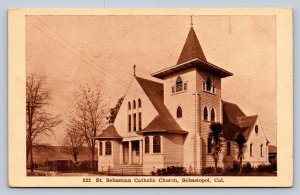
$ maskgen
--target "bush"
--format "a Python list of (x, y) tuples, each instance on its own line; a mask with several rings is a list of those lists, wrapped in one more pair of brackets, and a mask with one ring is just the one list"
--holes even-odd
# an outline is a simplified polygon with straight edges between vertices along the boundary
[(187, 175), (187, 173), (186, 168), (185, 168), (181, 166), (169, 166), (166, 168), (158, 169), (155, 171), (151, 171), (152, 176), (153, 175), (164, 176), (178, 176)]
[(240, 168), (240, 166), (238, 162), (239, 161), (233, 161), (233, 165), (232, 166), (229, 170), (229, 172), (234, 173), (235, 173), (239, 172)]
[(263, 173), (261, 172), (273, 173), (271, 172), (275, 171), (274, 166), (271, 164), (267, 165), (263, 164), (261, 164), (257, 166), (257, 172)]
[(254, 171), (254, 169), (250, 163), (248, 162), (242, 166), (242, 172), (245, 173), (250, 173)]
[[(206, 167), (201, 170), (202, 175), (214, 175), (215, 173), (215, 167), (209, 166), (211, 167)], [(217, 173), (223, 173), (224, 171), (224, 169), (220, 167), (217, 167)]]

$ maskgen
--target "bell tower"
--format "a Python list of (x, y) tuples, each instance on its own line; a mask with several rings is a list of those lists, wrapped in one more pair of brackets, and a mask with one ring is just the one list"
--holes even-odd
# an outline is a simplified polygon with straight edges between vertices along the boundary
[(200, 162), (206, 162), (206, 158), (212, 155), (207, 155), (207, 149), (206, 149), (209, 131), (209, 125), (213, 122), (222, 122), (221, 82), (221, 79), (233, 75), (232, 73), (221, 68), (207, 61), (205, 55), (195, 32), (193, 25), (193, 19), (191, 15), (191, 23), (189, 31), (176, 65), (171, 66), (160, 71), (153, 73), (152, 76), (164, 80), (164, 103), (181, 128), (189, 132), (184, 144), (184, 149), (185, 167), (191, 167), (192, 171), (199, 172), (202, 167), (207, 165), (201, 165)]

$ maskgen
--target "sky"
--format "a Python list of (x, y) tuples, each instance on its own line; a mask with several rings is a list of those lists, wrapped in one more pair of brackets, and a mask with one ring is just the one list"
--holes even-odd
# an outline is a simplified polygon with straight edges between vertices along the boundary
[[(105, 98), (108, 103), (108, 107), (113, 107), (119, 98), (129, 90), (129, 84), (133, 75), (133, 64), (137, 66), (136, 71), (138, 76), (161, 82), (161, 80), (153, 78), (150, 74), (176, 64), (190, 27), (190, 16), (185, 15), (179, 16), (26, 16), (26, 60), (27, 76), (33, 73), (47, 76), (47, 87), (51, 92), (52, 99), (51, 104), (47, 109), (53, 114), (60, 114), (64, 122), (54, 130), (55, 136), (41, 138), (40, 142), (52, 145), (59, 145), (64, 134), (66, 120), (69, 112), (72, 108), (72, 98), (79, 85), (85, 83), (92, 84), (99, 81), (103, 82)], [(209, 62), (235, 74), (222, 80), (222, 100), (235, 103), (248, 115), (258, 115), (266, 136), (272, 145), (276, 145), (276, 39), (275, 16), (206, 16), (194, 15), (193, 20), (193, 26), (206, 57)]]

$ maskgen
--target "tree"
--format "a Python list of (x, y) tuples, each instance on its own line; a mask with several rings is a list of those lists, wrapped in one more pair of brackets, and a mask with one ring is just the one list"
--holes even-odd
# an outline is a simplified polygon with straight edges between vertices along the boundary
[(88, 84), (81, 85), (79, 90), (74, 93), (75, 100), (74, 111), (71, 113), (72, 117), (70, 121), (72, 121), (73, 125), (80, 129), (81, 133), (84, 137), (87, 145), (91, 153), (91, 165), (90, 163), (91, 168), (94, 168), (95, 147), (96, 141), (94, 138), (100, 130), (104, 128), (104, 127), (107, 122), (106, 118), (107, 114), (106, 104), (104, 102), (103, 98), (104, 96), (101, 88), (101, 84), (97, 83), (92, 89)]
[(111, 108), (110, 109), (110, 114), (107, 118), (108, 122), (110, 123), (114, 123), (116, 117), (119, 110), (124, 99), (124, 96), (120, 97), (122, 98), (119, 98), (117, 103), (115, 107)]
[(31, 172), (33, 172), (33, 160), (32, 147), (34, 142), (39, 136), (53, 134), (53, 128), (60, 124), (61, 120), (59, 119), (59, 115), (54, 116), (47, 112), (46, 108), (50, 103), (51, 98), (49, 90), (45, 88), (46, 80), (45, 76), (38, 76), (34, 74), (27, 76), (26, 81), (26, 150), (27, 164), (29, 159), (29, 153), (30, 155), (30, 164)]
[(80, 152), (82, 151), (84, 142), (84, 138), (81, 131), (75, 124), (71, 123), (72, 124), (68, 124), (68, 128), (66, 131), (63, 141), (63, 145), (67, 150), (73, 157), (75, 162), (77, 162), (77, 159)]
[(215, 166), (215, 173), (217, 173), (217, 169), (218, 165), (219, 155), (223, 146), (223, 139), (222, 135), (223, 125), (220, 123), (212, 123), (210, 126), (211, 133), (210, 131), (209, 135), (212, 139), (212, 155), (214, 160)]
[(236, 146), (238, 147), (238, 151), (237, 152), (239, 164), (240, 172), (242, 171), (242, 160), (244, 157), (244, 153), (246, 149), (247, 145), (246, 147), (246, 141), (245, 136), (241, 133), (239, 133), (235, 141)]

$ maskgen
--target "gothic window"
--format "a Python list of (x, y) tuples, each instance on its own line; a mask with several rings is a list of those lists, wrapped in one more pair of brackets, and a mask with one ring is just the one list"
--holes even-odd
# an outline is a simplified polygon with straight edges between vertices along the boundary
[(161, 140), (160, 136), (154, 136), (153, 139), (153, 153), (160, 153), (161, 151)]
[(133, 104), (133, 109), (136, 109), (136, 101), (134, 99)]
[(206, 122), (208, 119), (208, 110), (206, 106), (203, 111), (203, 118)]
[(142, 114), (143, 113), (139, 112), (139, 130), (142, 130)]
[(206, 89), (207, 91), (211, 91), (212, 87), (212, 81), (210, 76), (208, 76), (206, 80)]
[(106, 141), (105, 144), (105, 155), (111, 155), (112, 153), (112, 145), (110, 141)]
[(177, 118), (182, 118), (182, 108), (179, 106), (178, 105), (177, 112)]
[(250, 147), (250, 156), (253, 156), (253, 144), (251, 142)]
[(128, 102), (128, 110), (131, 110), (131, 104), (132, 103)]
[(103, 144), (100, 140), (99, 145), (99, 156), (102, 156), (103, 154)]
[(230, 156), (231, 154), (231, 144), (229, 140), (227, 143), (227, 156)]
[(138, 99), (138, 106), (140, 109), (142, 105), (141, 100), (142, 99)]
[(208, 154), (212, 153), (212, 138), (210, 137), (208, 137), (207, 142), (207, 153), (210, 153)]
[(128, 115), (128, 131), (131, 131), (131, 115)]
[(181, 78), (179, 75), (176, 80), (176, 92), (182, 91), (183, 87), (183, 83)]
[(214, 122), (215, 122), (215, 111), (212, 107), (211, 114), (211, 121)]
[(149, 137), (147, 135), (145, 138), (145, 153), (149, 153), (150, 145), (149, 141)]
[(260, 148), (260, 152), (262, 158), (263, 156), (263, 144), (261, 144)]
[(257, 135), (258, 131), (258, 126), (256, 124), (255, 128), (255, 132)]
[(133, 116), (134, 123), (133, 126), (133, 130), (136, 131), (137, 130), (136, 127), (136, 113), (134, 113)]

